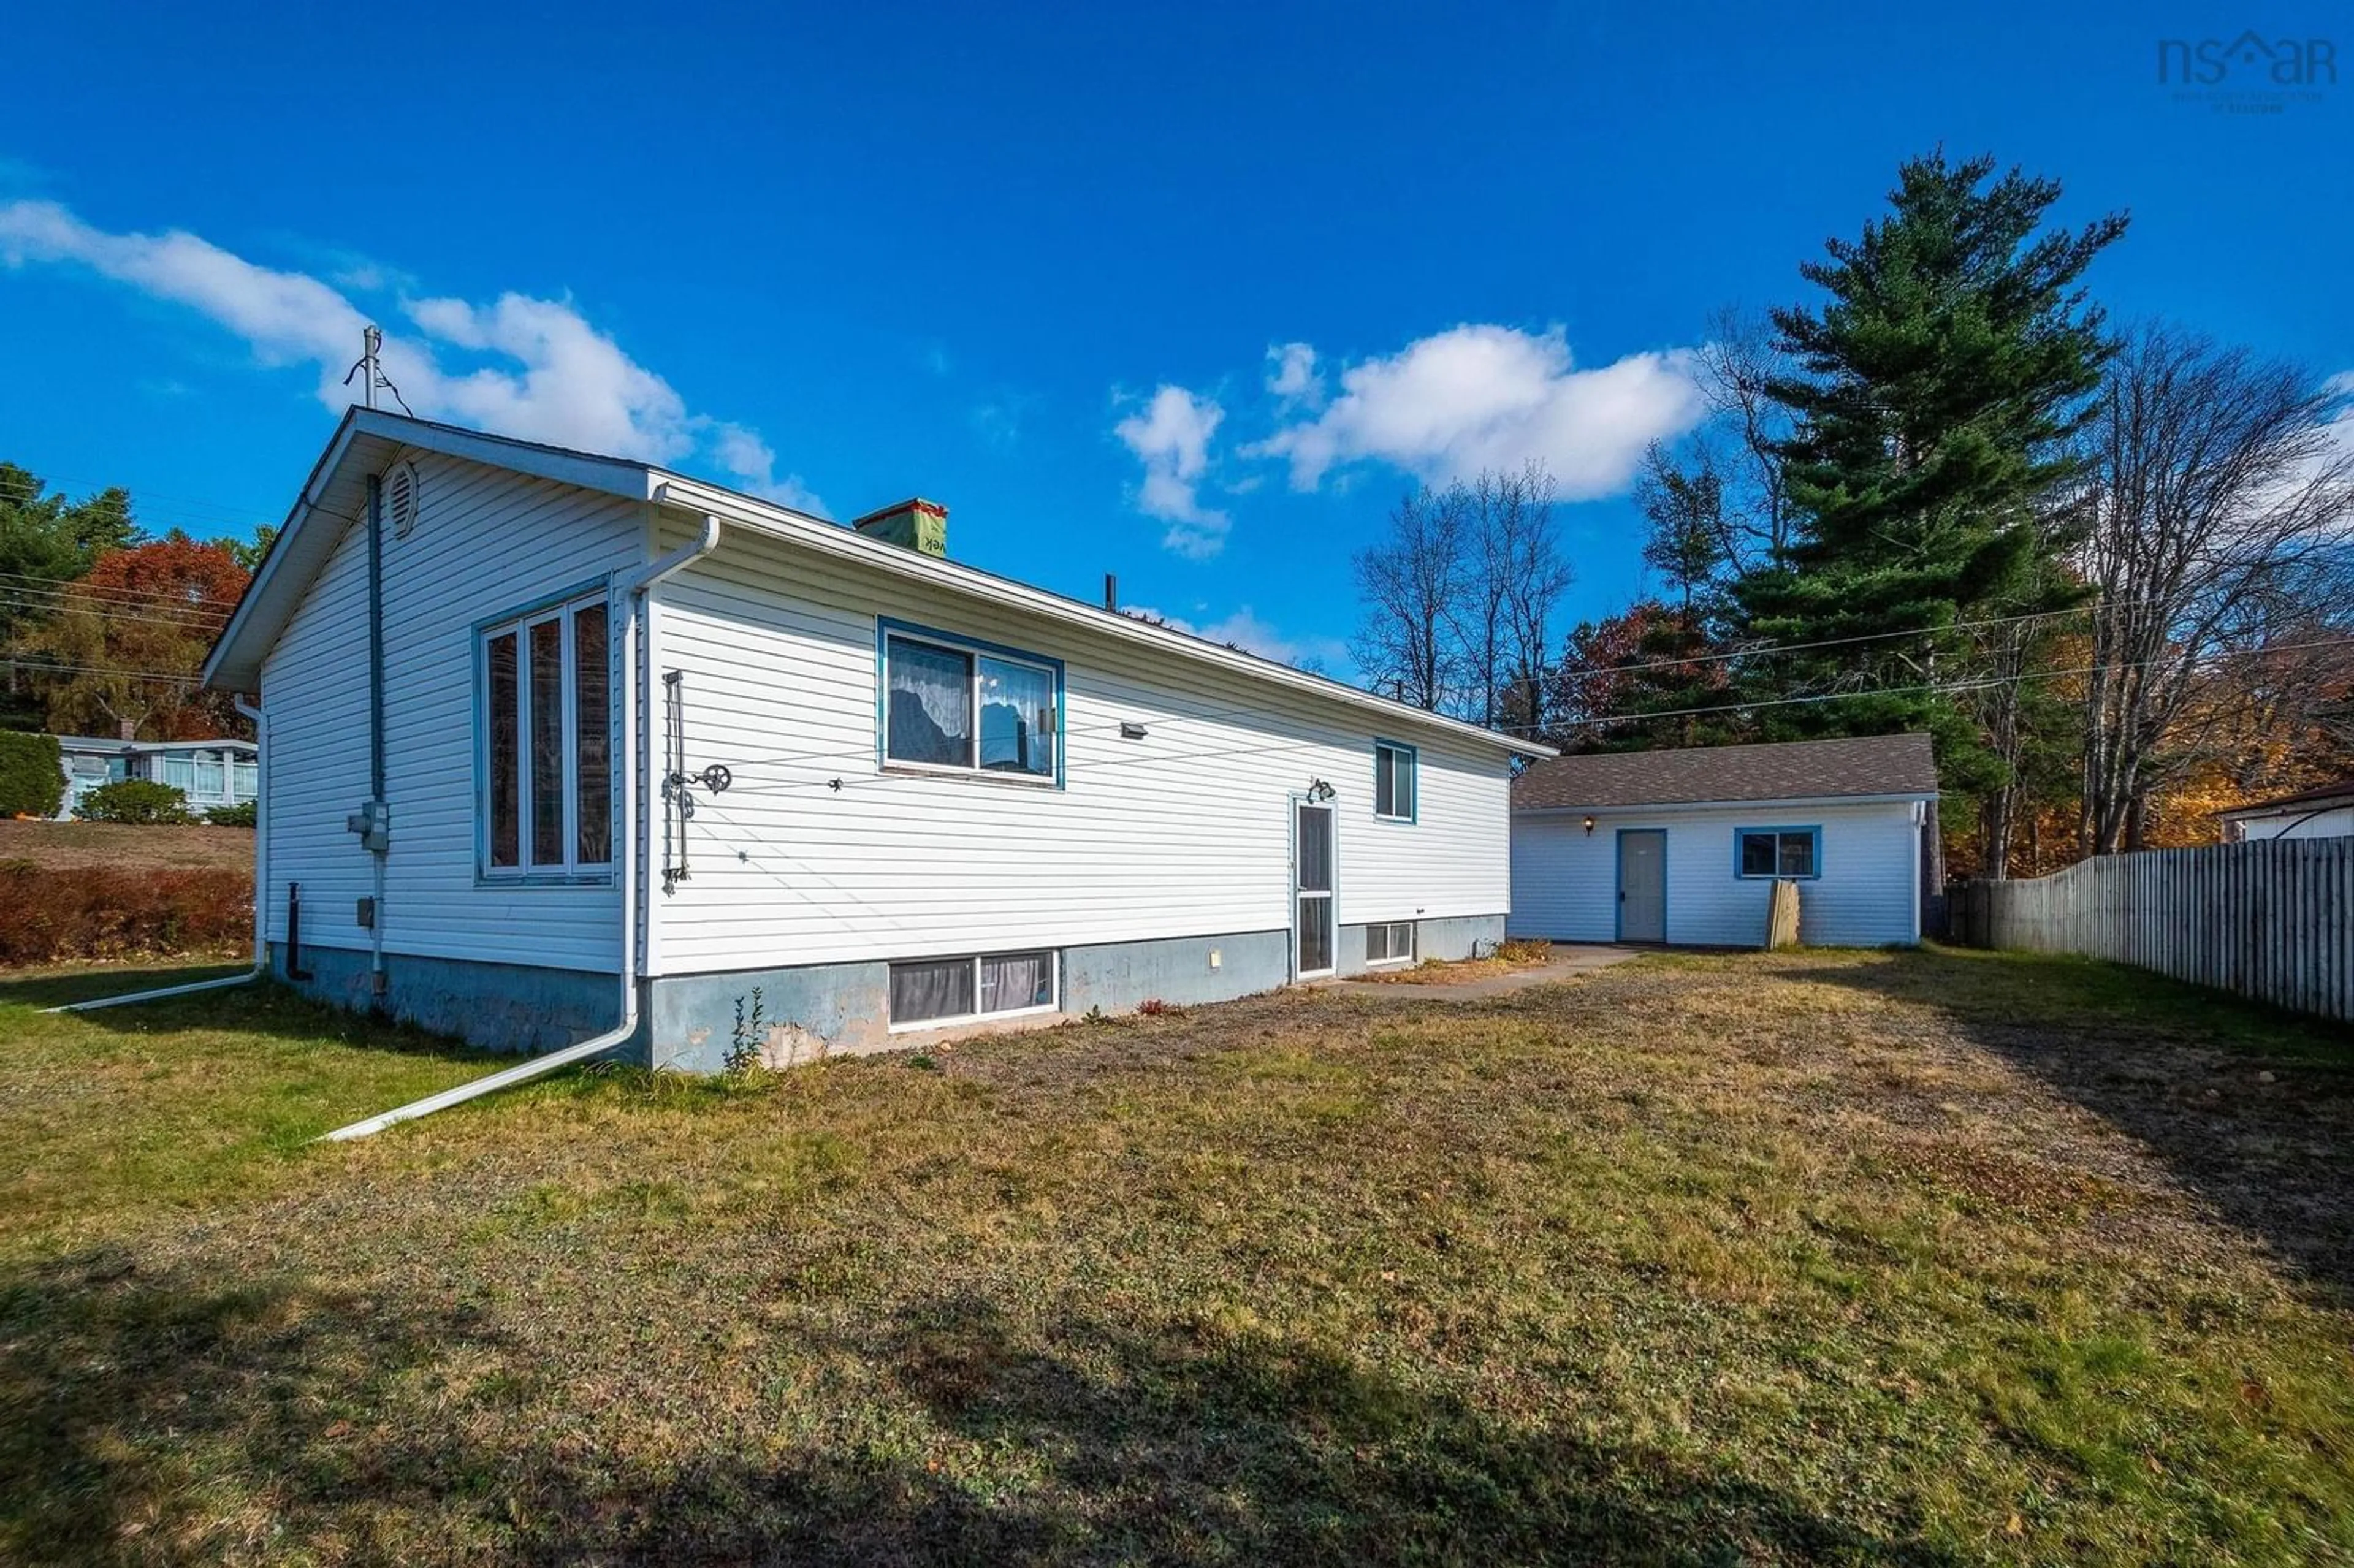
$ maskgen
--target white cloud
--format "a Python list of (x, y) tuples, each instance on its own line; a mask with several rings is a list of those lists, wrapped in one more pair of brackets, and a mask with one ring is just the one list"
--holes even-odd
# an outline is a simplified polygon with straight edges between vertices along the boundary
[(1221, 644), (1231, 644), (1277, 662), (1326, 673), (1347, 662), (1346, 646), (1342, 640), (1312, 634), (1288, 635), (1262, 619), (1246, 604), (1221, 620), (1198, 621), (1140, 607), (1130, 607), (1127, 612)]
[(1189, 559), (1207, 559), (1222, 551), (1232, 524), (1226, 513), (1203, 506), (1197, 492), (1207, 471), (1209, 443), (1225, 415), (1218, 402), (1173, 385), (1162, 385), (1142, 410), (1119, 421), (1114, 431), (1143, 465), (1144, 475), (1136, 498), (1140, 511), (1171, 524), (1162, 539), (1163, 546)]
[(738, 478), (747, 491), (784, 506), (820, 516), (826, 515), (822, 502), (797, 475), (775, 476), (775, 452), (762, 438), (747, 427), (726, 421), (714, 421), (710, 426), (713, 459), (723, 468)]
[(1318, 364), (1317, 351), (1308, 343), (1297, 342), (1269, 346), (1266, 355), (1271, 366), (1265, 383), (1269, 393), (1287, 404), (1314, 408), (1322, 405), (1326, 383)]
[[(386, 334), (383, 370), (414, 412), (531, 440), (665, 464), (701, 455), (748, 488), (809, 511), (818, 507), (797, 476), (776, 477), (774, 451), (750, 429), (692, 411), (666, 380), (636, 362), (568, 303), (509, 292), (487, 306), (443, 297), (412, 300), (404, 306), (416, 335)], [(190, 307), (246, 341), (261, 364), (315, 366), (320, 402), (338, 412), (358, 395), (344, 382), (369, 318), (333, 284), (305, 273), (260, 267), (188, 232), (113, 234), (95, 228), (56, 202), (0, 202), (0, 261), (14, 269), (34, 262), (80, 265), (149, 295)], [(486, 363), (454, 369), (443, 363), (451, 351)]]
[(1557, 328), (1538, 335), (1493, 324), (1467, 324), (1413, 342), (1395, 355), (1352, 365), (1341, 375), (1339, 395), (1318, 414), (1284, 426), (1247, 452), (1288, 459), (1294, 489), (1313, 490), (1335, 469), (1363, 461), (1383, 461), (1434, 481), (1541, 460), (1550, 468), (1565, 500), (1588, 499), (1617, 493), (1629, 482), (1647, 443), (1691, 429), (1704, 412), (1688, 350), (1640, 353), (1596, 369), (1575, 368), (1564, 334)]

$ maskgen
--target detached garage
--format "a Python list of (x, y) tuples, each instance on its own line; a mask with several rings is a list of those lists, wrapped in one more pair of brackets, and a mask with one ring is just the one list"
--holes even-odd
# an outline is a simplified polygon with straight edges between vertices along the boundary
[(1511, 936), (1568, 941), (1762, 946), (1774, 883), (1787, 879), (1798, 885), (1801, 942), (1825, 946), (1875, 946), (1920, 940), (1922, 905), (1936, 874), (1936, 776), (1927, 735), (1564, 757), (1533, 764), (1512, 783)]

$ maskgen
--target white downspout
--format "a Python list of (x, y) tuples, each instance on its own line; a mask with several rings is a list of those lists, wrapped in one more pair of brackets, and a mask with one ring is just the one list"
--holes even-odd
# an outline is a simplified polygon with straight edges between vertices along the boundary
[(637, 788), (644, 737), (638, 715), (652, 713), (652, 694), (636, 652), (647, 635), (648, 591), (656, 584), (710, 555), (718, 546), (723, 527), (717, 516), (705, 515), (697, 539), (666, 554), (617, 584), (618, 595), (627, 606), (622, 664), (638, 694), (624, 705), (623, 806), (618, 873), (620, 895), (619, 975), (621, 1022), (615, 1029), (325, 1134), (319, 1140), (346, 1141), (366, 1137), (399, 1122), (420, 1118), (600, 1055), (635, 1036), (640, 1016), (636, 952), (638, 865), (638, 821), (644, 806)]
[[(41, 1009), (44, 1013), (78, 1012), (235, 987), (252, 982), (269, 972), (266, 936), (268, 819), (266, 785), (259, 782), (267, 779), (268, 737), (267, 720), (263, 711), (240, 698), (234, 699), (237, 709), (255, 724), (257, 745), (256, 849), (254, 876), (254, 935), (252, 968), (244, 974)], [(233, 780), (234, 758), (224, 762)]]

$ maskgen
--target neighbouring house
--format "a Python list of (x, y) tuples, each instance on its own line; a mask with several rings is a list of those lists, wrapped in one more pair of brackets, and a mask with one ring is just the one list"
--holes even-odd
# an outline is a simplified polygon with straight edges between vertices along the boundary
[(1501, 941), (1509, 906), (1509, 783), (1513, 758), (1546, 750), (946, 557), (946, 510), (917, 500), (844, 526), (649, 466), (355, 409), (338, 427), (206, 666), (208, 685), (260, 696), (264, 790), (258, 846), (269, 964), (305, 990), (502, 1048), (545, 1049), (627, 1025), (642, 1061), (707, 1070), (742, 1044), (775, 1058), (919, 1043), (945, 1031), (1227, 998), (1376, 965), (1467, 956)]
[(2354, 835), (2354, 778), (2219, 813), (2225, 842), (2260, 840), (2329, 838)]
[(1925, 900), (1936, 884), (1936, 776), (1928, 736), (1910, 736), (1567, 756), (1532, 764), (1512, 785), (1512, 899), (1509, 928), (1515, 937), (1709, 946), (1759, 946), (1765, 939), (1771, 889), (1778, 879), (1798, 884), (1801, 941), (1814, 945), (1875, 946), (1919, 941)]
[(141, 742), (80, 736), (58, 736), (67, 788), (58, 815), (60, 821), (74, 819), (82, 796), (110, 782), (139, 779), (180, 788), (195, 813), (254, 802), (259, 797), (259, 748), (254, 742), (228, 738), (186, 741)]

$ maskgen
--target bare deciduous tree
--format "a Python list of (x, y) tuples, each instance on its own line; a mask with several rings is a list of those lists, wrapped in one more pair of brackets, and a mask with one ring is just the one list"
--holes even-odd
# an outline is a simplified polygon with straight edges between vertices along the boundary
[(1458, 634), (1469, 578), (1469, 532), (1462, 487), (1438, 493), (1418, 486), (1406, 492), (1390, 512), (1388, 538), (1358, 553), (1353, 565), (1367, 613), (1351, 644), (1352, 655), (1368, 683), (1416, 706), (1435, 711), (1446, 705), (1458, 690), (1462, 668)]
[(1437, 491), (1425, 487), (1408, 492), (1392, 511), (1385, 542), (1358, 554), (1355, 567), (1367, 614), (1351, 648), (1366, 680), (1419, 706), (1451, 711), (1489, 726), (1542, 723), (1552, 618), (1574, 575), (1558, 547), (1554, 525), (1555, 483), (1542, 463), (1532, 461), (1517, 471), (1487, 471)]
[(2137, 334), (2113, 366), (2090, 436), (2094, 516), (2081, 556), (2082, 573), (2099, 594), (2086, 693), (2083, 806), (2085, 849), (2097, 854), (2138, 847), (2150, 793), (2201, 757), (2200, 737), (2182, 727), (2194, 698), (2215, 672), (2281, 640), (2283, 625), (2306, 622), (2328, 601), (2331, 561), (2343, 559), (2354, 502), (2354, 457), (2336, 445), (2328, 423), (2343, 394), (2296, 367), (2161, 325)]
[(1715, 513), (1719, 549), (1734, 573), (1780, 562), (1789, 546), (1794, 518), (1779, 448), (1790, 432), (1788, 411), (1770, 395), (1769, 387), (1788, 377), (1793, 367), (1768, 319), (1728, 305), (1711, 315), (1704, 344), (1696, 352), (1697, 381), (1711, 416), (1695, 441), (1697, 466), (1714, 476), (1721, 498)]

